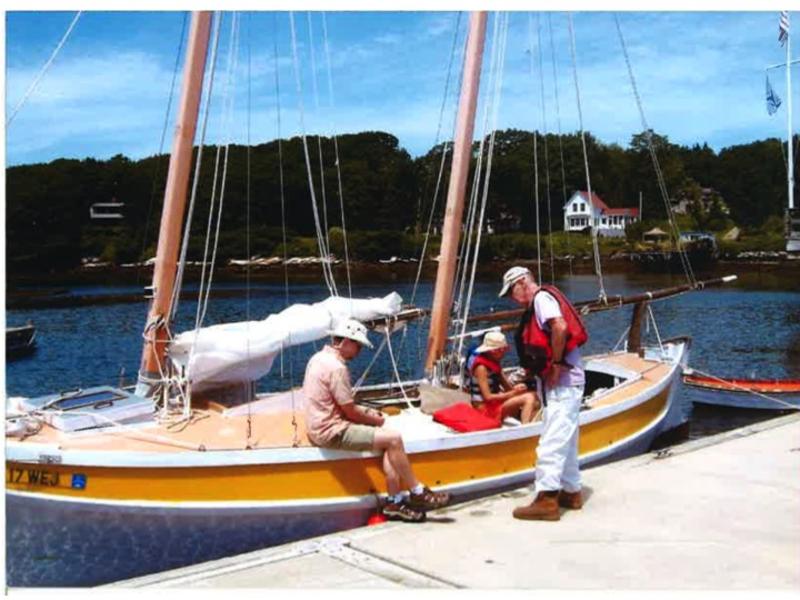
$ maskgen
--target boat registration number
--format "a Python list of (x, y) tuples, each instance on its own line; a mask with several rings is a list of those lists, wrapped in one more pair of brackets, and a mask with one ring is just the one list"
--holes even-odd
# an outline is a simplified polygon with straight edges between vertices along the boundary
[(38, 468), (26, 468), (6, 467), (6, 484), (17, 484), (31, 486), (57, 487), (61, 482), (61, 478), (60, 473), (56, 471)]

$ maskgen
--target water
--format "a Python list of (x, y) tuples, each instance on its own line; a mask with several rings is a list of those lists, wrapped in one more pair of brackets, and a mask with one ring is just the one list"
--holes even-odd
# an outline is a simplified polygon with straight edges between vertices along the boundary
[[(790, 277), (769, 280), (749, 277), (735, 284), (686, 294), (652, 304), (661, 338), (687, 334), (694, 337), (690, 364), (697, 369), (720, 376), (774, 378), (800, 377), (800, 285)], [(37, 328), (38, 349), (33, 356), (6, 364), (7, 395), (36, 396), (74, 388), (105, 384), (133, 383), (138, 369), (147, 304), (141, 303), (7, 311), (8, 327), (32, 320)], [(263, 318), (286, 305), (284, 285), (260, 283), (251, 286), (249, 304), (242, 283), (224, 283), (214, 289), (241, 289), (241, 294), (211, 300), (204, 324)], [(692, 413), (691, 390), (684, 390), (685, 415), (691, 415), (690, 438), (694, 438), (741, 426), (764, 417), (760, 412), (697, 408)], [(393, 336), (393, 346), (401, 377), (412, 379), (423, 375), (428, 321), (409, 323), (406, 333)], [(628, 325), (632, 308), (628, 307), (587, 316), (590, 339), (584, 349), (584, 354), (606, 351), (615, 345)], [(259, 383), (259, 391), (272, 391), (300, 384), (307, 359), (321, 345), (322, 341), (289, 351)], [(681, 279), (667, 275), (627, 274), (606, 274), (605, 285), (608, 295), (629, 294), (684, 283)], [(476, 282), (470, 314), (514, 308), (509, 301), (497, 298), (498, 282), (494, 279)], [(596, 278), (591, 275), (576, 275), (556, 282), (571, 299), (588, 299), (596, 296)], [(412, 298), (411, 283), (354, 284), (354, 297), (378, 297), (397, 290), (406, 302)], [(327, 297), (323, 284), (292, 284), (289, 302), (314, 303)], [(196, 301), (182, 301), (174, 331), (181, 332), (195, 326)], [(371, 370), (367, 385), (392, 379), (391, 363), (385, 351)], [(423, 281), (417, 292), (415, 303), (419, 306), (431, 306), (432, 283)], [(355, 379), (364, 370), (373, 354), (363, 351), (350, 367)], [(98, 294), (102, 287), (71, 287), (70, 294)], [(114, 286), (113, 293), (139, 293), (141, 287)], [(656, 340), (657, 332), (653, 327), (643, 333), (650, 340)], [(379, 334), (371, 333), (373, 343), (380, 343)]]

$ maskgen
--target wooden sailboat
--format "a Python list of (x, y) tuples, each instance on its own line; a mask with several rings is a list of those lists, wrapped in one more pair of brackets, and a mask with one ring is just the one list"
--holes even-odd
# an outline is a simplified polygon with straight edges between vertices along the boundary
[[(160, 418), (180, 398), (165, 350), (170, 346), (169, 317), (188, 171), (211, 20), (209, 12), (193, 14), (179, 126), (176, 130), (154, 277), (155, 296), (150, 309), (140, 377), (136, 391), (107, 387), (58, 394), (19, 403), (15, 437), (6, 437), (8, 584), (14, 586), (93, 584), (125, 578), (364, 524), (385, 490), (379, 457), (372, 453), (321, 449), (307, 442), (300, 390), (249, 396), (252, 386), (246, 381), (236, 398), (198, 394), (182, 405), (186, 418), (173, 423)], [(401, 432), (418, 478), (434, 487), (451, 491), (457, 501), (532, 482), (541, 423), (506, 423), (499, 429), (463, 434), (448, 429), (417, 408), (432, 384), (442, 384), (436, 371), (446, 347), (454, 264), (459, 232), (486, 20), (485, 12), (471, 16), (443, 244), (434, 300), (428, 358), (429, 381), (363, 388), (359, 399), (380, 407), (394, 405), (385, 425)], [(683, 366), (687, 365), (690, 338), (665, 339), (653, 348), (640, 345), (639, 336), (647, 303), (659, 293), (586, 303), (583, 310), (601, 310), (636, 302), (627, 350), (586, 357), (587, 396), (580, 420), (580, 461), (587, 466), (645, 451), (659, 433), (681, 422), (675, 398)], [(414, 310), (372, 320), (369, 325), (391, 326), (400, 319), (420, 314)], [(677, 288), (663, 292), (664, 297), (689, 290)]]

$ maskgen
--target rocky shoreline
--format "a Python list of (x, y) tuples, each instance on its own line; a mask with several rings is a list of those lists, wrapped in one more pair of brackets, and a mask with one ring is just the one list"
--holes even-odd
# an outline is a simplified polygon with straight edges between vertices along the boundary
[[(74, 294), (69, 290), (70, 286), (101, 285), (149, 285), (153, 267), (126, 268), (107, 266), (96, 266), (68, 272), (7, 277), (6, 305), (8, 309), (54, 308), (142, 301), (143, 293)], [(698, 280), (736, 273), (742, 280), (758, 287), (800, 289), (800, 259), (762, 253), (747, 260), (719, 260), (694, 271)], [(243, 294), (248, 280), (252, 283), (268, 283), (283, 284), (287, 275), (291, 284), (322, 282), (321, 266), (318, 260), (284, 265), (278, 262), (262, 265), (231, 264), (218, 269), (215, 273), (215, 281), (228, 283), (226, 287), (212, 290), (213, 297), (231, 297)], [(418, 262), (397, 260), (392, 262), (351, 262), (350, 276), (353, 283), (413, 283), (419, 268)], [(553, 266), (557, 278), (572, 275), (591, 275), (594, 271), (593, 261), (588, 257), (555, 258)], [(537, 270), (536, 260), (487, 260), (478, 266), (476, 276), (483, 280), (496, 278), (511, 265), (521, 264)], [(620, 253), (603, 261), (604, 274), (643, 272), (640, 262)], [(433, 281), (439, 264), (431, 259), (422, 266), (421, 281)], [(660, 272), (646, 271), (651, 275), (671, 275), (677, 278), (683, 278), (683, 270), (665, 265)], [(191, 283), (199, 281), (200, 269), (198, 265), (188, 265), (184, 282)], [(340, 262), (332, 266), (337, 281), (344, 281), (347, 276), (346, 264)], [(549, 262), (543, 262), (542, 269), (549, 269)], [(242, 284), (231, 289), (230, 283)]]

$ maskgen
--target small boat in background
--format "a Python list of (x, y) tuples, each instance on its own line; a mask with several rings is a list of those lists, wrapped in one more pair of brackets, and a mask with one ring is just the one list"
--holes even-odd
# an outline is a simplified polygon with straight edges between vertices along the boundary
[(36, 328), (30, 320), (26, 325), (17, 327), (6, 328), (6, 354), (7, 360), (10, 360), (27, 356), (33, 352), (36, 348)]
[(800, 379), (748, 379), (722, 378), (702, 375), (689, 371), (683, 377), (683, 383), (689, 386), (693, 390), (692, 401), (698, 403), (741, 408), (776, 410), (785, 410), (793, 407), (800, 407)]

